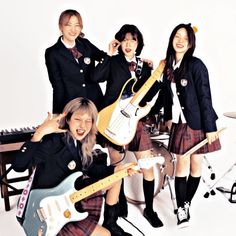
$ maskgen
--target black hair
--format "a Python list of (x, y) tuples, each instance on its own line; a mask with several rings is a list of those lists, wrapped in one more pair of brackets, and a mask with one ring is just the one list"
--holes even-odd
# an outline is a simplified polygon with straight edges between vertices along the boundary
[(167, 50), (166, 55), (166, 63), (168, 64), (168, 68), (170, 66), (172, 66), (173, 62), (175, 59), (175, 51), (173, 47), (173, 40), (178, 30), (182, 28), (186, 29), (188, 37), (189, 47), (189, 48), (185, 54), (184, 57), (189, 57), (193, 55), (196, 45), (196, 40), (194, 31), (189, 22), (189, 24), (185, 24), (181, 23), (174, 28), (170, 36)]
[[(138, 45), (136, 50), (136, 54), (137, 56), (140, 55), (144, 45), (144, 42), (142, 34), (138, 28), (134, 25), (130, 24), (124, 24), (120, 29), (115, 35), (115, 39), (116, 39), (120, 42), (124, 40), (127, 33), (129, 33), (138, 41)], [(118, 49), (119, 53), (124, 54), (120, 46)]]

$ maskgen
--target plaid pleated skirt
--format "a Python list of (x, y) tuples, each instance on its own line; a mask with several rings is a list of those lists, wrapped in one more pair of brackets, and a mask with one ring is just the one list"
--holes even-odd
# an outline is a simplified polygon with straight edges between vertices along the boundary
[[(201, 130), (194, 130), (189, 127), (186, 123), (178, 123), (180, 124), (173, 123), (171, 129), (170, 133), (170, 137), (168, 146), (168, 150), (173, 153), (178, 155), (182, 155), (199, 143), (205, 139), (206, 137), (205, 133)], [(203, 146), (194, 152), (194, 154), (205, 154), (207, 153), (216, 151), (221, 149), (220, 139), (216, 139), (213, 143), (209, 144), (208, 143)]]
[(100, 191), (81, 201), (81, 206), (84, 211), (88, 212), (88, 216), (84, 220), (75, 222), (71, 222), (65, 225), (60, 231), (57, 236), (87, 236), (91, 235), (99, 221), (101, 213), (101, 210), (103, 202), (103, 196), (101, 191)]
[(134, 139), (128, 144), (128, 150), (131, 151), (135, 152), (136, 151), (145, 151), (153, 148), (152, 141), (151, 142), (150, 134), (147, 128), (145, 123), (141, 121), (139, 121), (137, 125), (137, 128)]

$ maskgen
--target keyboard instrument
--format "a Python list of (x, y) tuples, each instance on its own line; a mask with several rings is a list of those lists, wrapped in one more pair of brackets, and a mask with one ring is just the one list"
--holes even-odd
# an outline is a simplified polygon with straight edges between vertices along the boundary
[(16, 128), (8, 130), (1, 130), (0, 135), (0, 144), (4, 144), (18, 142), (23, 142), (30, 139), (34, 133), (36, 128), (34, 127), (26, 127), (17, 129)]
[(30, 128), (25, 126), (25, 128), (15, 129), (6, 130), (6, 129), (0, 131), (0, 180), (1, 196), (4, 200), (5, 208), (6, 212), (10, 210), (10, 203), (9, 198), (10, 196), (20, 194), (22, 191), (22, 189), (18, 189), (11, 184), (14, 183), (28, 180), (29, 177), (32, 172), (31, 168), (28, 170), (28, 174), (24, 174), (23, 176), (17, 177), (9, 177), (8, 174), (12, 169), (11, 165), (14, 160), (16, 152), (20, 149), (24, 142), (30, 140), (35, 131), (35, 127)]

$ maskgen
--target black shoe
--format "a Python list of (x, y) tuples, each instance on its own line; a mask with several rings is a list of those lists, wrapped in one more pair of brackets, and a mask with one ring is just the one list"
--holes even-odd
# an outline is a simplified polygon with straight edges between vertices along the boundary
[(143, 214), (143, 215), (153, 227), (158, 228), (158, 227), (162, 227), (163, 225), (162, 221), (160, 220), (157, 214), (157, 213), (152, 210), (150, 211), (146, 210), (146, 209), (145, 207)]
[(116, 223), (118, 219), (118, 204), (111, 206), (107, 204), (105, 204), (104, 217), (104, 221), (102, 225), (104, 227), (110, 231), (111, 235), (112, 236), (132, 236), (132, 235), (126, 232)]
[(110, 224), (106, 225), (108, 224), (103, 223), (103, 225), (102, 226), (110, 231), (111, 235), (112, 236), (132, 236), (132, 235), (126, 232), (118, 225), (116, 223)]
[(187, 227), (189, 226), (189, 222), (187, 213), (184, 207), (180, 207), (178, 208), (177, 217), (177, 224), (178, 228), (182, 228)]

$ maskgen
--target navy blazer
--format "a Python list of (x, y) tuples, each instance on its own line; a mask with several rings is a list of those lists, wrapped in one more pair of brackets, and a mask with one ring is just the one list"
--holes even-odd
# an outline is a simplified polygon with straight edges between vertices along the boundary
[[(206, 132), (212, 132), (217, 130), (216, 123), (217, 115), (212, 105), (212, 100), (209, 79), (208, 71), (206, 67), (203, 62), (199, 59), (195, 57), (191, 57), (188, 62), (182, 61), (180, 67), (174, 71), (174, 73), (177, 91), (176, 91), (179, 98), (180, 104), (185, 117), (186, 121), (190, 128), (197, 130), (202, 130)], [(172, 103), (173, 105), (171, 88), (170, 86), (171, 82), (168, 80), (165, 74), (163, 78), (164, 85), (161, 94), (163, 100), (164, 110), (164, 117), (166, 121), (172, 119)], [(180, 73), (184, 69), (185, 73)]]
[[(111, 104), (116, 101), (120, 94), (122, 89), (127, 81), (131, 78), (131, 73), (129, 70), (129, 65), (123, 54), (122, 56), (119, 54), (111, 57), (109, 56), (105, 56), (104, 59), (99, 62), (94, 71), (92, 78), (93, 81), (97, 82), (102, 82), (106, 81), (107, 83), (106, 87), (105, 96), (103, 100), (103, 108)], [(141, 74), (138, 67), (135, 73), (138, 80), (134, 86), (134, 90), (137, 91), (146, 81), (151, 75), (151, 69), (148, 64), (144, 62), (142, 67)], [(156, 82), (155, 83), (146, 95), (140, 105), (145, 105), (146, 102), (151, 100), (155, 94), (156, 94), (160, 87), (160, 83)], [(133, 79), (126, 87), (126, 90), (131, 90), (131, 88), (134, 83)], [(135, 59), (140, 60), (140, 57)]]
[(86, 97), (91, 100), (97, 105), (101, 102), (103, 96), (102, 91), (98, 83), (94, 83), (91, 79), (91, 72), (95, 65), (95, 61), (99, 61), (104, 56), (105, 52), (101, 51), (96, 47), (87, 39), (78, 37), (76, 41), (76, 46), (78, 50), (82, 55), (77, 62), (74, 58), (72, 54), (65, 46), (61, 41), (61, 36), (56, 44), (46, 49), (45, 56), (46, 64), (50, 81), (53, 89), (53, 113), (61, 113), (65, 105), (71, 100), (77, 97)]
[[(41, 142), (33, 142), (29, 141), (25, 142), (19, 151), (16, 155), (12, 166), (15, 171), (22, 172), (29, 168), (33, 166), (37, 166), (33, 184), (32, 188), (51, 188), (56, 186), (61, 183), (64, 179), (74, 172), (78, 171), (82, 171), (88, 176), (95, 180), (103, 178), (114, 173), (114, 166), (106, 166), (106, 164), (98, 164), (94, 162), (88, 167), (86, 171), (83, 170), (81, 162), (80, 147), (78, 141), (78, 150), (75, 146), (73, 139), (69, 139), (65, 134), (59, 133), (61, 134), (51, 134), (47, 135), (43, 138)], [(76, 165), (74, 169), (70, 169), (67, 165), (73, 161)]]

